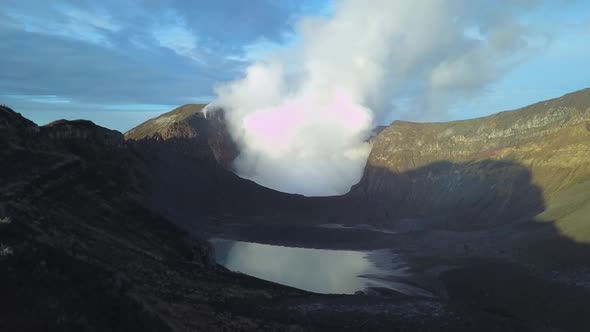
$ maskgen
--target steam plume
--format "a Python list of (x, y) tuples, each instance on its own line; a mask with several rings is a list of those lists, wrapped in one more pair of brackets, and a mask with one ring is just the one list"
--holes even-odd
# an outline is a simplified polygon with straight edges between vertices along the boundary
[(516, 17), (525, 10), (532, 9), (536, 1), (409, 0), (405, 1), (383, 0), (344, 0), (336, 3), (331, 18), (305, 17), (295, 27), (296, 45), (248, 67), (243, 78), (217, 87), (217, 99), (212, 105), (225, 109), (231, 133), (241, 148), (241, 154), (234, 163), (239, 174), (271, 188), (310, 195), (328, 195), (345, 193), (360, 179), (370, 148), (366, 140), (375, 123), (402, 117), (409, 120), (443, 119), (448, 105), (457, 99), (471, 96), (498, 79), (508, 70), (526, 56), (531, 49), (531, 29), (519, 23)]

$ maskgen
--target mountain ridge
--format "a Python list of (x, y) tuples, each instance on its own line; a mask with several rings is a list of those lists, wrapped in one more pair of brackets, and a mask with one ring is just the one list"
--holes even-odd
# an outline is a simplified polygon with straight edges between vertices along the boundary
[[(439, 162), (466, 163), (467, 168), (460, 173), (484, 176), (487, 171), (478, 167), (476, 163), (488, 160), (496, 162), (510, 161), (530, 171), (531, 182), (538, 185), (549, 208), (554, 199), (574, 185), (590, 180), (590, 135), (590, 89), (584, 89), (561, 97), (537, 103), (520, 109), (498, 113), (481, 118), (440, 123), (419, 123), (395, 122), (380, 133), (373, 141), (373, 145), (363, 177), (354, 190), (387, 202), (398, 202), (398, 208), (403, 209), (403, 195), (414, 197), (428, 197), (426, 193), (412, 187), (411, 182), (418, 178), (401, 175), (419, 168), (425, 169), (418, 176), (436, 186), (436, 176), (454, 180), (453, 169), (443, 170), (427, 166)], [(437, 211), (456, 209), (461, 199), (460, 189), (453, 203)], [(388, 188), (402, 187), (404, 193), (394, 197), (387, 194)], [(443, 181), (438, 184), (442, 191), (452, 183)], [(503, 218), (520, 218), (504, 214)], [(423, 215), (435, 214), (424, 210)], [(504, 169), (509, 172), (510, 167)]]

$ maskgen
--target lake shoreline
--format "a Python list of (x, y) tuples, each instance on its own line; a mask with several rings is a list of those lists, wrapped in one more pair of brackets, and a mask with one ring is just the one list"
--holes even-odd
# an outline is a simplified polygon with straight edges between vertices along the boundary
[[(534, 330), (578, 326), (590, 327), (590, 307), (590, 293), (586, 288), (574, 287), (551, 280), (540, 278), (522, 263), (515, 261), (509, 256), (510, 252), (490, 251), (481, 250), (474, 245), (467, 247), (459, 240), (454, 247), (438, 249), (435, 241), (429, 242), (435, 232), (414, 232), (400, 233), (380, 232), (375, 230), (344, 227), (324, 227), (280, 225), (249, 225), (234, 224), (229, 226), (211, 228), (209, 233), (218, 236), (227, 236), (233, 240), (244, 241), (281, 246), (333, 250), (356, 250), (369, 252), (384, 250), (394, 250), (404, 263), (409, 273), (405, 276), (397, 276), (392, 280), (424, 290), (432, 295), (431, 303), (440, 303), (446, 308), (460, 312), (473, 311), (486, 315), (498, 316), (511, 321), (522, 330)], [(380, 289), (365, 293), (371, 297), (388, 298), (429, 299), (423, 296), (409, 296)], [(574, 315), (559, 310), (559, 306), (569, 307), (568, 303), (575, 303), (585, 314)], [(508, 287), (495, 281), (496, 276), (503, 274), (510, 277), (511, 283)], [(330, 301), (335, 295), (322, 295), (322, 301)], [(537, 298), (533, 306), (524, 299)], [(538, 317), (547, 317), (547, 321), (538, 321)], [(375, 237), (375, 241), (368, 241), (366, 237)], [(348, 295), (358, 299), (363, 297)], [(555, 298), (556, 305), (551, 304)], [(324, 241), (317, 240), (322, 237)]]
[(398, 255), (389, 250), (358, 251), (350, 250), (320, 249), (283, 246), (240, 241), (218, 238), (210, 238), (209, 242), (214, 248), (216, 262), (232, 271), (243, 273), (255, 277), (304, 290), (322, 294), (359, 294), (371, 292), (378, 288), (388, 289), (408, 295), (416, 295), (431, 296), (426, 291), (402, 282), (410, 276), (407, 266)]

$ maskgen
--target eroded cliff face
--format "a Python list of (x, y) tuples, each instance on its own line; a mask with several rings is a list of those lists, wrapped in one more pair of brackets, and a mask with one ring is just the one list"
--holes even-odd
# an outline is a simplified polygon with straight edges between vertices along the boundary
[(125, 138), (129, 141), (143, 142), (148, 144), (159, 143), (165, 143), (168, 149), (172, 149), (202, 159), (212, 158), (225, 168), (231, 170), (233, 161), (238, 153), (238, 149), (226, 129), (223, 111), (210, 112), (206, 115), (203, 110), (206, 105), (202, 104), (186, 104), (158, 117), (149, 120), (125, 133)]
[(590, 180), (590, 88), (536, 104), (518, 110), (503, 112), (482, 118), (444, 123), (415, 123), (396, 121), (380, 133), (374, 140), (363, 178), (352, 192), (367, 199), (375, 220), (383, 221), (407, 218), (445, 218), (454, 220), (449, 227), (463, 227), (505, 223), (525, 218), (533, 218), (546, 209), (550, 203), (572, 187)]

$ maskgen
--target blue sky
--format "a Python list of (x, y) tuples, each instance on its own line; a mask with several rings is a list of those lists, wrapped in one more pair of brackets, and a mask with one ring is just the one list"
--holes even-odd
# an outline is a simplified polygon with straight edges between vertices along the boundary
[[(213, 100), (213, 89), (216, 84), (238, 78), (251, 62), (285, 45), (297, 43), (294, 33), (294, 23), (302, 16), (330, 16), (333, 5), (330, 0), (267, 0), (245, 1), (240, 0), (196, 1), (181, 0), (103, 1), (60, 0), (48, 1), (1, 0), (0, 8), (0, 103), (8, 105), (39, 124), (63, 118), (70, 119), (85, 118), (107, 127), (125, 131), (147, 119), (186, 103), (203, 103)], [(448, 112), (448, 119), (471, 118), (518, 107), (590, 86), (590, 4), (586, 1), (557, 0), (546, 3), (534, 12), (521, 14), (521, 20), (538, 26), (546, 37), (546, 45), (519, 62), (508, 74), (475, 96), (456, 102)]]

